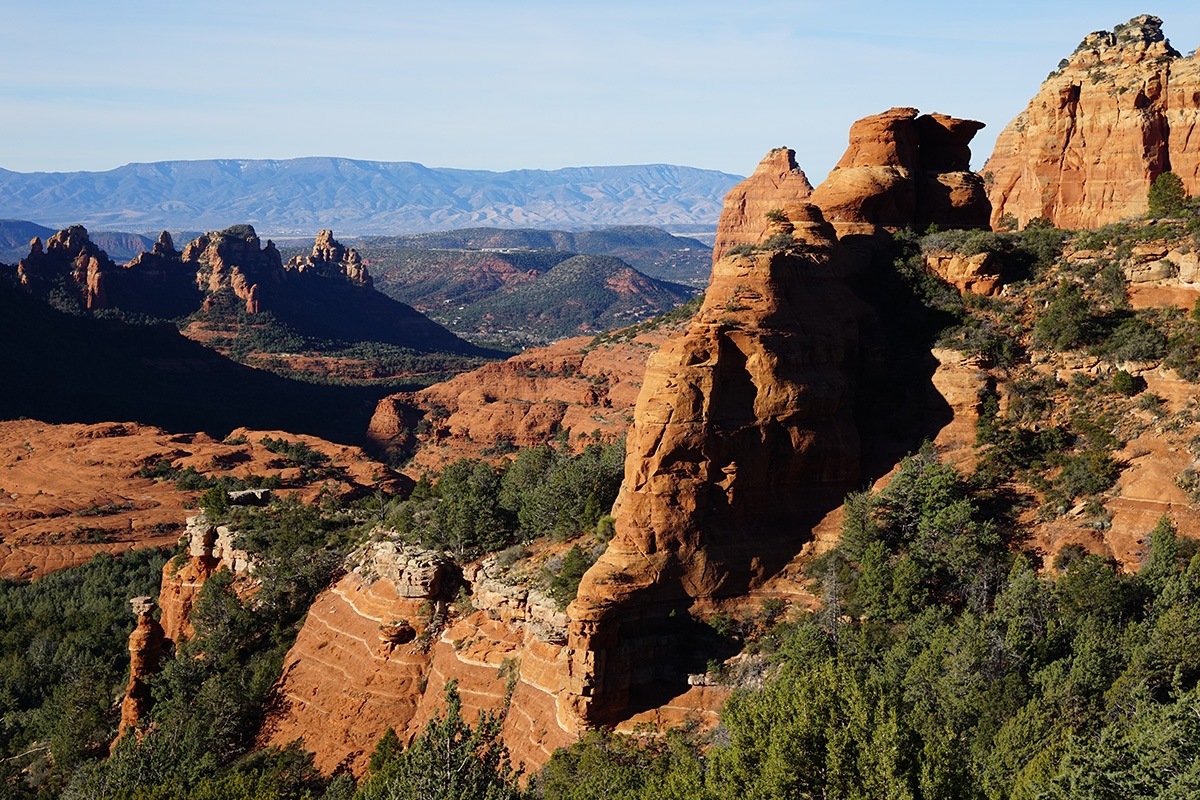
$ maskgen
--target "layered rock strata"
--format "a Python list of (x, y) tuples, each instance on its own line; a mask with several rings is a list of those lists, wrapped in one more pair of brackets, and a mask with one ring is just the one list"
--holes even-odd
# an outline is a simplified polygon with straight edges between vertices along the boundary
[(1183, 57), (1164, 37), (1159, 18), (1143, 14), (1109, 31), (1090, 33), (1047, 79), (1029, 104), (999, 135), (993, 154), (985, 166), (994, 227), (1010, 214), (1022, 226), (1034, 218), (1046, 218), (1062, 229), (1094, 228), (1147, 213), (1147, 193), (1154, 180), (1166, 170), (1179, 175), (1190, 195), (1200, 195), (1200, 57)]
[[(465, 718), (473, 721), (480, 711), (506, 711), (503, 736), (516, 761), (535, 768), (545, 763), (555, 748), (572, 743), (578, 732), (558, 702), (564, 675), (565, 615), (542, 593), (512, 581), (494, 559), (469, 567), (461, 578), (440, 555), (385, 540), (367, 545), (351, 558), (351, 569), (345, 577), (317, 598), (286, 661), (278, 692), (281, 701), (262, 730), (262, 742), (281, 745), (302, 737), (306, 748), (314, 751), (316, 767), (327, 773), (344, 766), (361, 775), (378, 738), (391, 726), (404, 741), (413, 738), (441, 708), (443, 686), (451, 679), (457, 680)], [(463, 584), (471, 607), (453, 608), (448, 599)]]
[(616, 533), (607, 550), (585, 576), (569, 612), (567, 702), (573, 714), (588, 724), (607, 724), (654, 704), (697, 670), (686, 651), (688, 611), (694, 604), (746, 594), (774, 574), (806, 544), (813, 526), (860, 479), (860, 442), (854, 412), (874, 314), (848, 287), (849, 260), (817, 207), (795, 202), (773, 223), (792, 235), (792, 248), (728, 256), (717, 262), (703, 308), (685, 332), (670, 339), (650, 358), (627, 444), (626, 474), (615, 507)]

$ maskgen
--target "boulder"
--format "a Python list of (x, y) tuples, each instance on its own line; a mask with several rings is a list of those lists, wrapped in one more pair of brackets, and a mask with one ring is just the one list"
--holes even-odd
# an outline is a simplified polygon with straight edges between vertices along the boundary
[(993, 254), (985, 252), (969, 256), (952, 253), (933, 252), (924, 255), (926, 269), (962, 291), (980, 295), (991, 296), (997, 294), (1001, 286), (1001, 268)]

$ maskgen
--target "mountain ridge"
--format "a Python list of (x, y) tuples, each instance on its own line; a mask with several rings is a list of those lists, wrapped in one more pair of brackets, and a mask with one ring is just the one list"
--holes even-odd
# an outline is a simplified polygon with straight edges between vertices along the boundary
[(618, 225), (715, 225), (724, 195), (741, 177), (713, 170), (666, 164), (570, 167), (557, 170), (522, 169), (501, 172), (430, 167), (414, 162), (384, 162), (321, 156), (292, 159), (215, 159), (133, 163), (105, 171), (20, 173), (0, 168), (0, 216), (31, 219), (51, 227), (79, 223), (89, 227), (127, 229), (224, 227), (231, 220), (247, 220), (272, 236), (334, 227), (346, 234), (414, 233), (485, 224), (513, 227), (548, 227), (574, 229)]

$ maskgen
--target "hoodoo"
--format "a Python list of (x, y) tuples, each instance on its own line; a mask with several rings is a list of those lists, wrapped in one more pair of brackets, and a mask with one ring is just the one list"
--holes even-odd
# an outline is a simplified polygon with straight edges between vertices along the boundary
[(969, 171), (969, 142), (982, 123), (899, 107), (854, 123), (847, 152), (827, 179), (814, 191), (787, 148), (771, 150), (753, 175), (728, 193), (719, 228), (713, 273), (703, 307), (686, 331), (668, 340), (649, 360), (628, 439), (624, 480), (614, 510), (615, 538), (584, 578), (570, 612), (565, 703), (584, 724), (608, 724), (661, 703), (688, 673), (705, 667), (687, 645), (689, 612), (755, 591), (812, 542), (814, 525), (863, 479), (865, 382), (880, 380), (883, 345), (876, 313), (850, 286), (873, 246), (854, 254), (840, 238), (877, 235), (882, 229), (907, 226), (987, 227), (989, 208), (981, 177)]
[(1200, 57), (1183, 57), (1163, 35), (1160, 18), (1142, 14), (1110, 31), (1093, 32), (1051, 73), (1027, 107), (999, 134), (993, 154), (984, 167), (995, 227), (1009, 214), (1021, 225), (1040, 216), (1063, 228), (1094, 228), (1146, 213), (1148, 188), (1161, 173), (1174, 171), (1192, 196), (1200, 193)]
[(804, 202), (811, 196), (813, 188), (804, 172), (796, 163), (794, 150), (781, 147), (771, 150), (763, 159), (751, 176), (737, 185), (726, 195), (713, 249), (713, 262), (717, 262), (732, 248), (741, 244), (753, 244), (764, 238), (771, 224), (768, 215), (775, 210), (781, 210), (789, 205)]
[(143, 596), (131, 599), (132, 610), (137, 617), (137, 624), (129, 639), (130, 665), (130, 678), (125, 697), (121, 706), (121, 717), (117, 739), (113, 744), (113, 748), (128, 731), (137, 728), (141, 720), (145, 718), (150, 708), (152, 697), (147, 680), (157, 671), (164, 643), (164, 630), (152, 616), (155, 604), (151, 597)]

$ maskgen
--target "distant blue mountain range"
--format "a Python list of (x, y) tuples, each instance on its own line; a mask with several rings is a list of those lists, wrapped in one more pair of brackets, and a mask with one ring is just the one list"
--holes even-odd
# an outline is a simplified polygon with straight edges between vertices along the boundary
[(497, 172), (426, 167), (414, 162), (376, 162), (324, 157), (283, 160), (204, 160), (129, 164), (106, 172), (20, 173), (0, 169), (0, 218), (27, 219), (55, 228), (75, 223), (98, 229), (152, 232), (161, 229), (211, 230), (237, 223), (251, 223), (264, 235), (309, 235), (325, 227), (342, 235), (417, 233), (475, 226), (581, 230), (620, 225), (651, 225), (686, 234), (716, 227), (724, 196), (742, 177), (722, 172), (663, 164)]

